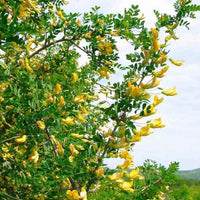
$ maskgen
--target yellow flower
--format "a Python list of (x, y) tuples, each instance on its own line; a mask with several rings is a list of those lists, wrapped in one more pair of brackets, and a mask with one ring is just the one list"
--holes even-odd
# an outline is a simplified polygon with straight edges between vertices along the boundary
[(82, 25), (81, 21), (79, 20), (78, 19), (76, 23), (78, 27), (81, 27)]
[(178, 94), (176, 91), (176, 87), (174, 87), (169, 89), (168, 89), (164, 91), (162, 91), (162, 95), (163, 94), (167, 96), (174, 96)]
[(65, 180), (63, 180), (62, 185), (64, 187), (69, 187), (67, 188), (71, 187), (71, 183), (69, 179), (68, 178)]
[(65, 101), (63, 97), (64, 96), (61, 96), (58, 104), (58, 107), (63, 107), (65, 105)]
[(37, 151), (38, 150), (33, 150), (30, 156), (29, 157), (29, 161), (34, 161), (32, 162), (37, 163), (39, 159), (39, 155)]
[(89, 32), (85, 34), (86, 39), (87, 38), (91, 38), (92, 32), (93, 31), (89, 31)]
[(62, 121), (66, 126), (69, 125), (75, 125), (75, 122), (73, 117), (68, 116), (68, 117), (65, 118), (67, 119), (62, 119)]
[(155, 28), (151, 28), (152, 36), (152, 38), (157, 39), (159, 35), (157, 30)]
[(144, 116), (149, 116), (154, 114), (158, 111), (154, 109), (154, 105), (152, 104), (150, 105), (145, 107), (144, 110)]
[(105, 67), (101, 67), (98, 71), (98, 73), (99, 73), (101, 77), (106, 77), (106, 79), (109, 79), (110, 77), (111, 72), (112, 73), (110, 69), (104, 66)]
[(133, 161), (132, 163), (132, 159), (126, 159), (122, 165), (118, 165), (117, 168), (123, 170), (128, 169), (133, 166), (134, 166)]
[(61, 10), (57, 11), (56, 12), (56, 13), (59, 17), (60, 19), (65, 20), (65, 16), (64, 18), (63, 14)]
[(141, 136), (138, 134), (134, 135), (133, 135), (131, 139), (127, 138), (126, 137), (127, 142), (140, 142), (141, 140)]
[(72, 163), (75, 157), (73, 156), (69, 156), (68, 160), (69, 160), (70, 163)]
[(87, 193), (85, 189), (85, 188), (82, 187), (81, 189), (80, 196), (79, 200), (87, 200)]
[(8, 82), (1, 84), (0, 87), (0, 93), (4, 92), (7, 88), (9, 84)]
[(167, 57), (163, 52), (159, 52), (159, 54), (160, 58), (156, 61), (156, 63), (163, 64), (165, 61), (166, 63)]
[(57, 145), (57, 150), (59, 154), (64, 154), (64, 150), (62, 146), (58, 140)]
[(60, 84), (56, 84), (54, 92), (54, 94), (60, 94), (62, 92), (61, 85)]
[(79, 134), (73, 133), (69, 134), (74, 138), (78, 138), (79, 139), (84, 137), (84, 136)]
[(90, 114), (87, 109), (86, 107), (82, 106), (80, 106), (80, 109), (82, 113), (86, 115)]
[(165, 76), (164, 73), (168, 70), (169, 66), (165, 66), (165, 67), (160, 70), (161, 71), (156, 72), (152, 72), (153, 75), (159, 78), (161, 78)]
[(67, 198), (70, 200), (80, 200), (80, 198), (79, 194), (77, 190), (74, 190), (70, 191), (72, 190), (67, 190), (66, 195), (67, 193)]
[(150, 130), (150, 126), (148, 123), (148, 125), (141, 128), (139, 132), (140, 136), (146, 136), (152, 134), (153, 132), (148, 131)]
[(156, 94), (154, 97), (153, 106), (155, 107), (161, 103), (162, 103), (163, 99), (163, 98), (158, 99), (158, 96)]
[(73, 100), (73, 102), (78, 103), (84, 103), (86, 100), (86, 98), (84, 98), (84, 95), (80, 95), (76, 96)]
[(79, 153), (75, 148), (73, 144), (70, 144), (69, 147), (70, 151), (73, 157), (74, 156), (75, 156), (79, 154)]
[(28, 72), (33, 73), (35, 72), (33, 70), (30, 66), (27, 58), (25, 58), (25, 68), (26, 68)]
[(98, 44), (98, 50), (103, 54), (111, 54), (113, 51), (112, 46), (113, 48), (113, 43), (105, 42), (100, 41)]
[(134, 191), (135, 190), (131, 188), (133, 185), (133, 181), (128, 182), (124, 181), (124, 182), (118, 184), (119, 188), (120, 188), (128, 192), (129, 192), (133, 193)]
[(177, 61), (171, 58), (169, 59), (171, 62), (171, 63), (177, 66), (180, 66), (185, 62), (182, 60)]
[(46, 126), (45, 127), (45, 123), (41, 121), (37, 121), (37, 126), (38, 126), (40, 130), (44, 130)]
[(161, 128), (166, 126), (162, 124), (162, 119), (160, 118), (157, 119), (155, 119), (154, 118), (153, 123), (150, 124), (150, 127), (153, 128)]
[(72, 75), (73, 77), (71, 82), (72, 84), (77, 82), (78, 78), (78, 77), (77, 73), (72, 73)]
[(14, 140), (18, 143), (22, 143), (26, 142), (27, 137), (28, 136), (24, 135), (20, 138), (18, 138)]
[(76, 116), (78, 120), (82, 123), (86, 122), (85, 121), (85, 120), (84, 116), (80, 113), (79, 112)]
[(142, 91), (138, 88), (138, 86), (131, 85), (131, 83), (129, 80), (127, 83), (128, 87), (127, 94), (129, 95), (134, 99), (141, 95)]
[(115, 173), (107, 177), (112, 181), (118, 182), (122, 182), (123, 179), (122, 178), (124, 174), (123, 172), (117, 172), (119, 173)]
[(153, 51), (156, 52), (160, 49), (160, 45), (157, 39), (153, 39), (152, 43), (153, 41)]
[(104, 168), (103, 167), (99, 167), (95, 172), (98, 178), (100, 178), (104, 177)]
[(142, 118), (142, 116), (138, 114), (137, 114), (133, 116), (128, 117), (130, 118), (128, 119), (137, 120)]
[(161, 83), (159, 82), (157, 77), (153, 77), (152, 82), (148, 84), (141, 84), (141, 87), (144, 89), (150, 89), (156, 87)]
[(129, 172), (125, 173), (125, 176), (130, 179), (132, 179), (130, 180), (136, 179), (140, 177), (139, 172), (139, 168), (132, 170)]

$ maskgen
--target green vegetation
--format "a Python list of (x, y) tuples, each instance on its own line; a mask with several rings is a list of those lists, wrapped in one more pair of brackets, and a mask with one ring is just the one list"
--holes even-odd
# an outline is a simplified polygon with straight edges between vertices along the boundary
[[(108, 180), (101, 181), (99, 189), (95, 193), (89, 194), (88, 200), (129, 200), (156, 199), (152, 197), (156, 194), (160, 194), (157, 199), (174, 200), (200, 200), (200, 180), (189, 178), (190, 174), (194, 174), (198, 175), (199, 169), (183, 171), (179, 171), (175, 173), (173, 172), (177, 169), (178, 163), (172, 163), (167, 169), (163, 166), (157, 164), (153, 161), (147, 160), (142, 168), (140, 167), (142, 174), (146, 178), (143, 182), (143, 190), (138, 189), (142, 186), (135, 181), (134, 185), (135, 191), (134, 193), (129, 193), (121, 190), (115, 185)], [(176, 174), (181, 174), (184, 172), (186, 179), (181, 177), (181, 175), (173, 175)], [(145, 165), (146, 168), (142, 170)], [(167, 185), (166, 188), (162, 186)], [(151, 182), (151, 185), (147, 185)]]
[(177, 175), (178, 174), (181, 175), (182, 178), (187, 179), (195, 179), (200, 180), (200, 168), (198, 169), (190, 170), (178, 171)]

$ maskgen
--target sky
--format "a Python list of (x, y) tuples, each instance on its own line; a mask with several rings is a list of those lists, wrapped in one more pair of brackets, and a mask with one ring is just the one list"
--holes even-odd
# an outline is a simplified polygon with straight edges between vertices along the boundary
[[(169, 56), (177, 60), (184, 60), (184, 66), (178, 67), (171, 65), (166, 77), (162, 79), (161, 84), (166, 89), (176, 86), (178, 95), (174, 97), (166, 97), (163, 103), (158, 106), (158, 111), (157, 116), (162, 117), (162, 121), (167, 127), (155, 131), (152, 135), (143, 138), (141, 142), (136, 144), (133, 151), (135, 167), (141, 165), (147, 159), (151, 159), (166, 166), (175, 161), (180, 163), (180, 170), (186, 170), (200, 168), (200, 55), (199, 57), (200, 49), (200, 14), (198, 14), (196, 19), (191, 21), (190, 29), (189, 31), (185, 28), (181, 28), (175, 33), (181, 39), (171, 42), (170, 47), (171, 51)], [(93, 0), (71, 0), (66, 7), (66, 12), (77, 12), (81, 13), (90, 11), (91, 7), (97, 5), (101, 7), (100, 12), (105, 13), (123, 13), (124, 8), (128, 8), (133, 4), (137, 4), (144, 15), (149, 28), (154, 26), (155, 18), (153, 11), (155, 9), (166, 13), (173, 14), (173, 5), (176, 0)], [(124, 162), (121, 160), (111, 159), (105, 162), (111, 167), (114, 167), (118, 164)], [(120, 48), (121, 48), (122, 54), (125, 54), (128, 48), (122, 43)], [(193, 3), (198, 3), (198, 0), (193, 0)]]

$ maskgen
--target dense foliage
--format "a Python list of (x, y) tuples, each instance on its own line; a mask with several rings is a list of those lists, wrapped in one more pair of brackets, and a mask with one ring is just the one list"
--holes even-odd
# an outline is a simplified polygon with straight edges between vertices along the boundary
[[(174, 31), (180, 26), (189, 26), (188, 17), (195, 18), (194, 12), (200, 10), (200, 6), (195, 5), (189, 0), (177, 0), (174, 6), (176, 11), (175, 15), (162, 14), (155, 10), (157, 21), (151, 29), (146, 28), (144, 18), (140, 14), (139, 6), (134, 5), (122, 14), (111, 14), (105, 15), (100, 12), (98, 7), (93, 8), (92, 11), (81, 16), (77, 13), (64, 13), (64, 6), (68, 2), (59, 0), (54, 1), (28, 0), (0, 0), (0, 145), (0, 199), (74, 199), (86, 199), (88, 193), (95, 189), (95, 183), (107, 178), (123, 191), (134, 194), (134, 184), (141, 185), (143, 191), (149, 191), (154, 183), (148, 180), (148, 174), (142, 174), (138, 173), (146, 168), (127, 170), (133, 167), (133, 156), (129, 153), (136, 142), (140, 142), (142, 138), (153, 133), (151, 129), (164, 127), (161, 118), (152, 119), (152, 115), (156, 113), (156, 108), (163, 100), (163, 96), (173, 96), (177, 94), (175, 87), (165, 90), (159, 87), (160, 79), (164, 77), (169, 67), (166, 63), (168, 59), (173, 65), (180, 66), (183, 62), (167, 57), (169, 41), (178, 39)], [(132, 46), (129, 54), (125, 55), (129, 62), (126, 66), (119, 62), (118, 40), (123, 41)], [(117, 166), (119, 171), (115, 173), (104, 167), (103, 159), (117, 157), (124, 159), (124, 163)], [(108, 80), (116, 71), (124, 76), (120, 83)], [(153, 198), (159, 195), (156, 191), (142, 194)], [(80, 63), (80, 56), (87, 55), (88, 63)], [(165, 31), (162, 41), (159, 37), (160, 29)]]

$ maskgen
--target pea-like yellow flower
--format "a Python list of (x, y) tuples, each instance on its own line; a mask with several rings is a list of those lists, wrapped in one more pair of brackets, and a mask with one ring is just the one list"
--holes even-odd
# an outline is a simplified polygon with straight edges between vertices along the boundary
[(74, 138), (81, 139), (85, 136), (79, 134), (73, 133), (69, 134)]
[(81, 27), (82, 25), (81, 20), (78, 19), (76, 23), (78, 27)]
[(74, 156), (75, 156), (79, 154), (79, 153), (75, 148), (73, 144), (70, 144), (69, 147), (70, 151), (73, 157)]
[(185, 61), (181, 60), (178, 61), (171, 58), (169, 59), (171, 62), (171, 63), (177, 66), (181, 66), (184, 62)]
[(72, 73), (73, 78), (72, 79), (71, 83), (73, 84), (77, 82), (78, 78), (78, 77), (77, 73)]
[(27, 137), (28, 136), (24, 135), (20, 138), (18, 138), (14, 140), (18, 143), (22, 143), (26, 142)]
[(29, 157), (29, 161), (34, 161), (32, 162), (37, 163), (39, 159), (39, 155), (37, 151), (38, 150), (33, 150), (30, 156)]
[(73, 102), (78, 103), (84, 103), (86, 101), (86, 97), (85, 99), (84, 95), (80, 95), (76, 96), (73, 100)]
[(29, 62), (27, 58), (25, 58), (25, 68), (26, 68), (28, 72), (33, 73), (34, 73), (33, 69), (30, 67)]
[(172, 87), (174, 88), (170, 88), (166, 90), (161, 92), (163, 94), (167, 96), (174, 96), (178, 94), (176, 91), (176, 87)]
[(9, 84), (7, 81), (6, 83), (2, 83), (0, 86), (0, 93), (3, 93), (7, 88)]
[(112, 53), (113, 52), (113, 48), (111, 47), (113, 47), (113, 43), (106, 42), (100, 41), (98, 44), (98, 50), (103, 54), (107, 54), (108, 55)]
[(156, 52), (160, 49), (160, 45), (157, 39), (153, 39), (152, 43), (153, 41), (153, 51)]
[(56, 84), (54, 92), (55, 95), (56, 93), (56, 95), (61, 93), (62, 91), (61, 85), (60, 84)]
[(80, 198), (80, 196), (77, 190), (74, 190), (70, 191), (72, 190), (67, 190), (66, 193), (68, 199), (71, 200), (79, 200)]
[(147, 124), (147, 125), (141, 128), (139, 132), (140, 136), (147, 136), (153, 133), (154, 132), (150, 132), (150, 124)]
[(95, 172), (98, 178), (103, 178), (104, 176), (104, 168), (103, 167), (99, 167)]
[(139, 172), (139, 168), (135, 169), (134, 169), (129, 172), (125, 173), (125, 176), (129, 179), (134, 180), (132, 179), (136, 179), (140, 177)]
[(153, 101), (153, 106), (155, 107), (161, 103), (163, 103), (161, 102), (165, 99), (161, 98), (159, 100), (158, 95), (155, 95)]
[(162, 119), (160, 118), (157, 119), (155, 119), (154, 118), (153, 123), (150, 124), (150, 127), (153, 128), (162, 128), (166, 126), (162, 124)]
[(154, 114), (158, 111), (154, 109), (154, 105), (153, 104), (149, 104), (151, 105), (145, 107), (144, 110), (144, 116), (149, 116)]
[(133, 181), (128, 182), (124, 181), (124, 182), (118, 184), (118, 187), (121, 188), (121, 189), (126, 191), (129, 192), (133, 193), (135, 190), (132, 188), (131, 188), (133, 185)]
[(63, 153), (64, 155), (64, 150), (62, 146), (58, 140), (57, 143), (57, 149), (58, 153), (62, 155)]
[(63, 107), (65, 105), (65, 101), (63, 96), (61, 96), (59, 102), (57, 106), (59, 107)]
[(38, 126), (40, 130), (44, 130), (46, 126), (45, 127), (45, 123), (41, 121), (37, 121), (37, 126)]
[(157, 77), (153, 77), (152, 81), (150, 82), (152, 83), (145, 84), (141, 84), (141, 87), (144, 89), (150, 89), (158, 86), (160, 83)]
[(133, 134), (132, 138), (128, 139), (130, 138), (126, 138), (127, 142), (140, 142), (141, 140), (141, 136), (138, 134), (134, 135)]
[(134, 166), (134, 163), (133, 165), (132, 159), (126, 159), (122, 165), (118, 165), (117, 168), (122, 170), (129, 169), (129, 168)]
[(56, 10), (56, 14), (60, 17), (58, 18), (62, 19), (64, 22), (65, 18), (63, 15), (63, 14), (61, 10), (57, 11)]
[(130, 81), (127, 82), (128, 87), (127, 94), (129, 95), (134, 99), (141, 95), (142, 94), (142, 90), (140, 90), (138, 86), (136, 86), (132, 85)]
[(89, 31), (89, 32), (85, 34), (85, 38), (91, 38), (92, 32), (93, 31)]
[(68, 116), (68, 117), (65, 118), (67, 119), (62, 119), (62, 121), (67, 127), (67, 125), (71, 125), (71, 126), (75, 125), (74, 117), (72, 117)]
[(151, 28), (152, 36), (152, 38), (157, 39), (159, 35), (158, 31), (154, 28)]
[(76, 116), (77, 119), (82, 123), (86, 122), (85, 121), (85, 120), (84, 116), (80, 113), (79, 112)]
[(152, 72), (153, 75), (159, 78), (161, 78), (165, 76), (164, 73), (168, 70), (169, 66), (165, 66), (165, 67), (161, 69), (161, 70), (156, 72)]
[(109, 68), (104, 66), (105, 67), (101, 67), (98, 71), (98, 73), (99, 73), (101, 77), (106, 77), (106, 79), (109, 79), (110, 77), (110, 75), (112, 72)]
[(108, 178), (112, 181), (118, 182), (122, 182), (124, 180), (122, 178), (124, 174), (123, 172), (119, 172), (115, 173), (111, 175), (108, 176)]
[(160, 51), (159, 54), (160, 58), (155, 62), (161, 64), (162, 64), (167, 61), (167, 57), (164, 53)]

